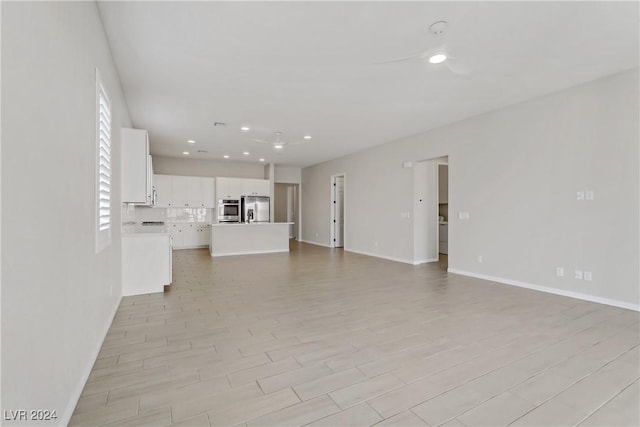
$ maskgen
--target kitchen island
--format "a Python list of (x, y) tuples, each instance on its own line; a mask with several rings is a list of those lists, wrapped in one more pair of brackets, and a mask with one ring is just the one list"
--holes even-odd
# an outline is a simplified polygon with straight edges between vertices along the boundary
[(236, 255), (259, 254), (264, 253), (289, 252), (289, 228), (292, 223), (285, 222), (283, 223), (231, 223), (211, 224), (210, 233), (210, 253), (212, 257)]

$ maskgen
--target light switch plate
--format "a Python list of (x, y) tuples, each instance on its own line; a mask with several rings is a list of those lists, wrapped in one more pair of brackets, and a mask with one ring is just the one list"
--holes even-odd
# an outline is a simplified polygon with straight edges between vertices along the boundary
[(585, 194), (585, 197), (587, 201), (593, 201), (594, 199), (594, 192), (591, 190), (587, 190)]
[(585, 196), (585, 195), (584, 191), (578, 191), (576, 194), (576, 200), (580, 201), (584, 200)]
[(588, 271), (585, 271), (583, 275), (585, 281), (592, 281), (592, 272)]
[(575, 279), (580, 280), (584, 279), (583, 278), (583, 274), (582, 270), (575, 270)]
[(564, 277), (564, 268), (562, 267), (557, 267), (556, 270), (556, 276), (559, 277)]

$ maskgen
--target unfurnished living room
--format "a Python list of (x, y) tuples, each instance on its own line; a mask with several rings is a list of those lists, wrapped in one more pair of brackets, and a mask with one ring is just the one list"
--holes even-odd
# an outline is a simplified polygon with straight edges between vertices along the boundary
[(410, 1), (228, 1), (1, 1), (1, 390), (1, 426), (640, 426), (640, 4), (635, 1)]

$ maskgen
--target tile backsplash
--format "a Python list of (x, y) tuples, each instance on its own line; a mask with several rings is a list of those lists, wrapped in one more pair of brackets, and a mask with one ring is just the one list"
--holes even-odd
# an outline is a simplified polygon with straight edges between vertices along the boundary
[(139, 225), (143, 222), (148, 221), (152, 221), (156, 222), (161, 221), (168, 223), (209, 223), (213, 222), (213, 213), (214, 209), (208, 208), (155, 208), (140, 206), (136, 206), (128, 204), (122, 204), (122, 221), (123, 225), (131, 225), (134, 223)]

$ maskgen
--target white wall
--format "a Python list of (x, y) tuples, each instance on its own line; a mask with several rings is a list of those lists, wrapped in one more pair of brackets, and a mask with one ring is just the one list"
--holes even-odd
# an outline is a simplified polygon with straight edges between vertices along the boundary
[[(162, 157), (153, 155), (153, 162), (154, 173), (159, 174), (174, 175), (195, 176), (214, 177), (218, 176), (223, 177), (252, 178), (259, 179), (264, 179), (264, 165), (256, 163), (223, 161), (194, 159)], [(153, 144), (152, 138), (150, 143)]]
[[(120, 127), (131, 124), (95, 2), (3, 2), (2, 7), (2, 249), (2, 409), (44, 409), (57, 411), (57, 424), (65, 424), (69, 418), (109, 326), (121, 295), (120, 204)], [(114, 226), (111, 245), (96, 256), (94, 247), (95, 207), (95, 71), (98, 67), (112, 103), (113, 184), (112, 222)], [(33, 425), (33, 420), (22, 424)]]
[(301, 184), (301, 168), (297, 167), (277, 166), (276, 164), (275, 169), (275, 183), (282, 183)]
[[(413, 171), (402, 167), (403, 161), (417, 161), (449, 155), (449, 267), (456, 271), (496, 278), (516, 284), (541, 286), (555, 292), (575, 295), (635, 308), (639, 301), (638, 199), (638, 145), (639, 135), (638, 68), (585, 84), (331, 161), (303, 169), (303, 240), (329, 244), (329, 183), (331, 174), (346, 172), (349, 176), (347, 194), (347, 250), (359, 251), (409, 262), (413, 260), (413, 222), (401, 215), (412, 210)], [(593, 271), (593, 282), (574, 280), (573, 269)], [(596, 199), (591, 202), (576, 202), (578, 190), (594, 190)], [(563, 266), (568, 277), (555, 278), (555, 268)], [(469, 211), (470, 219), (462, 222), (457, 215), (458, 211)], [(483, 256), (483, 264), (476, 262), (478, 254)]]

